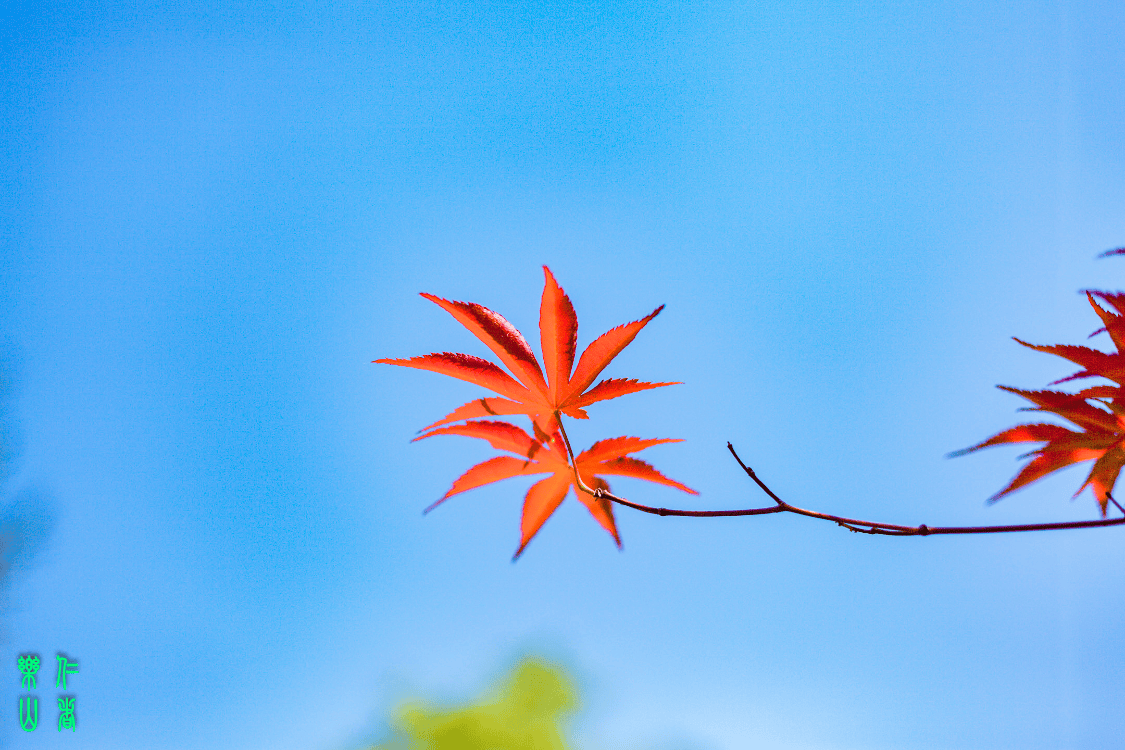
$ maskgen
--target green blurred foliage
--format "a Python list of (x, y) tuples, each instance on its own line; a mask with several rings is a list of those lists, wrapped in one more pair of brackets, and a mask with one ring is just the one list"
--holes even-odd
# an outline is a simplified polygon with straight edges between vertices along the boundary
[(445, 709), (419, 702), (408, 703), (399, 708), (392, 722), (395, 737), (386, 744), (376, 746), (373, 750), (568, 750), (572, 747), (564, 738), (563, 723), (579, 707), (576, 690), (562, 668), (535, 657), (526, 657), (494, 688), (485, 693), (479, 700), (461, 708)]

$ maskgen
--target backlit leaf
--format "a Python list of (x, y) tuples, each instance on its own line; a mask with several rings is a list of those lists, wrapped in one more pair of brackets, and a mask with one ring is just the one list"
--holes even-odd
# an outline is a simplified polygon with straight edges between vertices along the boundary
[[(950, 455), (961, 455), (992, 446), (1010, 443), (1044, 443), (1041, 447), (1022, 456), (1031, 459), (1010, 483), (989, 500), (995, 501), (1062, 468), (1093, 459), (1094, 465), (1075, 496), (1090, 486), (1104, 516), (1115, 483), (1125, 463), (1125, 376), (1125, 357), (1121, 350), (1125, 337), (1125, 319), (1119, 314), (1125, 306), (1125, 294), (1087, 291), (1088, 299), (1103, 322), (1117, 351), (1108, 353), (1086, 347), (1066, 345), (1038, 346), (1015, 339), (1024, 346), (1065, 358), (1082, 366), (1084, 370), (1054, 383), (1090, 377), (1103, 377), (1117, 384), (1092, 386), (1074, 394), (1049, 390), (1032, 391), (999, 386), (1036, 404), (1028, 410), (1052, 413), (1069, 421), (1081, 429), (1076, 431), (1060, 425), (1048, 424), (1022, 425), (1005, 430), (978, 444)], [(1109, 303), (1118, 313), (1101, 308), (1094, 300), (1095, 295)]]
[(644, 390), (678, 383), (650, 383), (620, 379), (605, 380), (587, 391), (591, 383), (609, 363), (664, 306), (644, 318), (615, 328), (599, 337), (584, 351), (572, 375), (577, 337), (577, 322), (572, 303), (544, 265), (545, 284), (540, 306), (540, 330), (545, 368), (541, 368), (526, 340), (515, 327), (499, 314), (476, 303), (455, 302), (424, 293), (423, 297), (442, 307), (494, 352), (515, 378), (487, 360), (462, 354), (433, 354), (405, 359), (379, 359), (374, 362), (434, 371), (481, 385), (506, 398), (502, 399), (487, 398), (469, 402), (429, 427), (434, 427), (454, 421), (497, 415), (525, 414), (532, 418), (538, 430), (548, 436), (557, 428), (556, 411), (581, 420), (588, 417), (583, 408), (592, 403)]
[[(548, 478), (535, 483), (525, 496), (520, 543), (515, 556), (519, 555), (573, 487), (578, 498), (621, 547), (610, 501), (597, 498), (577, 488), (563, 441), (559, 432), (543, 443), (515, 426), (504, 422), (470, 421), (463, 424), (437, 428), (415, 439), (441, 435), (461, 435), (486, 440), (494, 447), (520, 454), (523, 458), (504, 456), (493, 458), (472, 467), (456, 480), (448, 492), (429, 508), (426, 512), (454, 495), (492, 482), (523, 475), (552, 474)], [(627, 476), (670, 486), (692, 494), (696, 491), (663, 475), (653, 467), (627, 455), (658, 444), (679, 441), (674, 439), (643, 439), (632, 437), (619, 437), (601, 441), (575, 457), (575, 464), (584, 483), (591, 488), (610, 490), (602, 475)]]

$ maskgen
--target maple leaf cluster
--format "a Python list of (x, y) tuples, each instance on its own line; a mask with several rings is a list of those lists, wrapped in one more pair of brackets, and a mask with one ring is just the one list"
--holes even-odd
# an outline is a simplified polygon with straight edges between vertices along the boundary
[[(1094, 460), (1091, 471), (1074, 496), (1090, 486), (1104, 518), (1112, 490), (1125, 462), (1125, 294), (1086, 290), (1087, 298), (1105, 326), (1090, 336), (1106, 331), (1117, 351), (1108, 353), (1088, 347), (1069, 345), (1033, 345), (1016, 338), (1017, 342), (1032, 349), (1062, 357), (1082, 366), (1082, 371), (1050, 383), (1054, 385), (1074, 380), (1099, 377), (1112, 381), (1116, 385), (1094, 385), (1075, 393), (1052, 390), (1024, 390), (1003, 386), (997, 387), (1022, 396), (1036, 405), (1021, 410), (1053, 413), (1081, 428), (1075, 431), (1059, 424), (1042, 423), (1021, 425), (1005, 430), (978, 444), (949, 455), (961, 455), (987, 447), (1010, 443), (1045, 443), (1041, 447), (1020, 457), (1031, 459), (1008, 485), (989, 500), (994, 501), (1051, 473), (1082, 461)], [(1095, 295), (1114, 309), (1106, 310), (1096, 302)]]
[[(610, 501), (582, 489), (577, 480), (588, 488), (610, 491), (604, 475), (628, 476), (666, 485), (694, 494), (695, 490), (665, 476), (647, 463), (628, 455), (658, 444), (681, 441), (673, 439), (644, 439), (623, 436), (599, 441), (571, 459), (560, 422), (561, 415), (587, 420), (586, 407), (595, 402), (676, 383), (650, 383), (629, 379), (605, 379), (589, 387), (605, 368), (663, 308), (663, 304), (645, 318), (613, 328), (592, 342), (574, 365), (577, 340), (577, 319), (572, 303), (544, 265), (545, 284), (540, 309), (540, 336), (543, 359), (542, 369), (524, 336), (500, 314), (478, 304), (446, 300), (426, 293), (420, 295), (443, 308), (494, 352), (509, 371), (484, 358), (446, 352), (402, 359), (379, 359), (374, 362), (432, 371), (484, 386), (500, 396), (475, 399), (421, 430), (416, 440), (443, 434), (467, 436), (486, 440), (496, 449), (515, 454), (495, 457), (469, 468), (427, 512), (454, 495), (490, 483), (517, 476), (551, 474), (528, 489), (522, 510), (520, 543), (514, 557), (518, 557), (573, 487), (575, 495), (621, 548)], [(534, 437), (510, 422), (480, 418), (523, 414), (531, 419)]]

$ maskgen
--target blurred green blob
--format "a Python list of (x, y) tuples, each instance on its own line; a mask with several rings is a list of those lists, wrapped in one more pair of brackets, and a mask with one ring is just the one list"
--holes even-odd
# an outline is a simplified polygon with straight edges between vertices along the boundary
[(419, 702), (408, 703), (400, 708), (392, 722), (395, 737), (388, 743), (376, 746), (375, 750), (568, 750), (571, 746), (565, 741), (562, 726), (565, 719), (578, 709), (577, 692), (562, 668), (535, 657), (528, 657), (523, 660), (496, 686), (475, 703), (456, 709), (441, 709)]

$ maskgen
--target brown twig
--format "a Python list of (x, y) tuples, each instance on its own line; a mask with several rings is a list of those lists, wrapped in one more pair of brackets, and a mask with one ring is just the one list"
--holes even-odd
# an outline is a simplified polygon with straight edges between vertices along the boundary
[(578, 473), (574, 454), (560, 416), (555, 412), (556, 418), (574, 473), (576, 487), (580, 490), (597, 498), (603, 498), (639, 510), (663, 516), (716, 517), (723, 516), (739, 516), (756, 515), (780, 512), (785, 509), (781, 507), (726, 511), (692, 511), (658, 508), (638, 504), (616, 496), (604, 490), (591, 488), (582, 481)]
[(1125, 510), (1111, 494), (1107, 492), (1107, 497), (1125, 516)]
[[(1112, 526), (1125, 524), (1125, 517), (1089, 521), (987, 526), (932, 527), (922, 524), (915, 526), (906, 526), (854, 519), (805, 509), (787, 503), (776, 495), (737, 454), (732, 444), (728, 442), (728, 449), (745, 472), (777, 505), (769, 507), (733, 510), (709, 511), (690, 511), (651, 507), (629, 501), (600, 489), (590, 489), (578, 479), (578, 487), (597, 498), (602, 498), (640, 511), (664, 516), (716, 517), (745, 516), (787, 512), (833, 522), (856, 533), (902, 536), (924, 536), (942, 534), (973, 534), (1085, 528)], [(1125, 509), (1110, 495), (1109, 500), (1125, 514)], [(574, 458), (564, 431), (563, 436), (573, 464)]]

